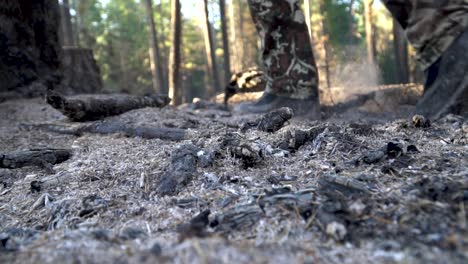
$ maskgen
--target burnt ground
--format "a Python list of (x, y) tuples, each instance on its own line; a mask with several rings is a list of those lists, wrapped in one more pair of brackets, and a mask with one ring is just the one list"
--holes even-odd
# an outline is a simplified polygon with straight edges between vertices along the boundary
[(408, 117), (383, 114), (372, 114), (356, 111), (320, 121), (293, 119), (277, 132), (263, 132), (254, 128), (241, 130), (243, 124), (255, 116), (236, 116), (222, 110), (202, 109), (145, 108), (109, 118), (120, 122), (186, 129), (186, 140), (178, 142), (155, 139), (132, 138), (121, 134), (101, 135), (93, 134), (65, 135), (33, 129), (24, 124), (50, 123), (67, 124), (67, 119), (39, 99), (3, 102), (0, 106), (0, 149), (2, 153), (18, 150), (45, 148), (71, 148), (73, 152), (71, 159), (51, 167), (27, 167), (16, 169), (0, 169), (0, 263), (152, 263), (156, 262), (197, 263), (266, 263), (468, 263), (467, 213), (468, 207), (468, 122), (461, 117), (449, 116), (426, 127), (415, 127)]

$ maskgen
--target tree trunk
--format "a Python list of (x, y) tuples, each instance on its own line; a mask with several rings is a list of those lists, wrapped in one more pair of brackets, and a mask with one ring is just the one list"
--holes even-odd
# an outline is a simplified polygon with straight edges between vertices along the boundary
[(179, 0), (172, 0), (171, 7), (171, 21), (172, 43), (170, 52), (169, 65), (169, 97), (171, 97), (173, 105), (178, 105), (182, 103), (182, 95), (180, 77), (181, 51), (181, 36), (182, 32), (181, 21), (181, 6)]
[(312, 29), (311, 21), (310, 4), (310, 0), (304, 0), (305, 18), (308, 29), (309, 34), (311, 42), (312, 47), (313, 46)]
[(350, 0), (349, 7), (349, 14), (350, 18), (349, 25), (350, 26), (349, 33), (349, 38), (351, 42), (355, 37), (357, 35), (355, 26), (354, 21), (355, 12), (353, 7), (355, 2), (355, 0)]
[(159, 24), (158, 26), (160, 34), (160, 48), (161, 52), (160, 57), (161, 55), (161, 59), (159, 62), (162, 66), (164, 84), (164, 88), (166, 88), (162, 91), (163, 95), (168, 93), (168, 58), (169, 50), (166, 44), (165, 27), (164, 23), (163, 8), (164, 1), (160, 0), (159, 2), (160, 2), (158, 6), (159, 18)]
[[(325, 15), (322, 15), (322, 39), (324, 52), (325, 66), (325, 76), (328, 90), (329, 89), (331, 88), (330, 69), (330, 56), (328, 40), (329, 36), (326, 19)], [(325, 14), (325, 1), (323, 0), (321, 1), (320, 2), (320, 7), (319, 7), (322, 14)]]
[(232, 45), (231, 46), (233, 50), (233, 60), (234, 72), (238, 72), (242, 70), (239, 62), (239, 54), (237, 44), (237, 38), (236, 21), (235, 8), (234, 1), (230, 1), (229, 6), (229, 13), (230, 21), (229, 19), (230, 25), (231, 41)]
[(241, 70), (245, 69), (247, 67), (251, 67), (251, 65), (247, 65), (246, 62), (248, 61), (246, 57), (247, 52), (246, 45), (245, 31), (244, 24), (244, 15), (242, 1), (238, 0), (239, 10), (239, 15), (238, 13), (239, 21), (239, 38), (241, 50), (240, 50), (239, 54), (241, 62)]
[(220, 84), (218, 72), (215, 52), (213, 35), (210, 27), (208, 7), (208, 0), (203, 0), (204, 24), (203, 26), (204, 36), (207, 64), (211, 72), (212, 83), (212, 87), (208, 91), (208, 97), (213, 96), (216, 92), (221, 87)]
[(63, 2), (61, 8), (61, 21), (62, 41), (62, 45), (65, 46), (75, 46), (74, 39), (73, 29), (71, 20), (70, 9), (70, 5), (69, 0), (63, 0)]
[(396, 65), (398, 78), (398, 83), (409, 83), (409, 74), (408, 51), (408, 44), (405, 35), (404, 31), (399, 23), (394, 19), (393, 22), (394, 47)]
[(227, 28), (226, 13), (225, 0), (219, 0), (220, 10), (221, 23), (222, 35), (223, 48), (224, 62), (224, 77), (225, 75), (224, 83), (230, 82), (229, 81), (231, 76), (230, 57), (229, 47), (228, 36)]
[[(2, 0), (0, 6), (0, 92), (9, 92), (14, 91), (24, 95), (28, 95), (29, 86), (34, 83), (40, 83), (43, 91), (45, 87), (52, 89), (57, 88), (61, 78), (60, 67), (61, 49), (59, 41), (60, 8), (57, 0), (18, 1), (16, 0)], [(38, 89), (34, 89), (37, 94)]]
[(372, 6), (374, 1), (372, 0), (366, 0), (364, 1), (365, 13), (365, 18), (366, 38), (367, 48), (368, 60), (369, 64), (374, 65), (375, 65), (375, 53), (376, 47), (375, 49), (374, 35), (372, 21), (373, 13)]
[(147, 19), (148, 27), (149, 35), (148, 33), (150, 49), (149, 50), (151, 69), (152, 75), (153, 91), (160, 93), (165, 90), (165, 83), (162, 69), (160, 53), (158, 43), (159, 45), (158, 37), (158, 33), (157, 33), (154, 21), (152, 0), (144, 0), (145, 7), (147, 14)]

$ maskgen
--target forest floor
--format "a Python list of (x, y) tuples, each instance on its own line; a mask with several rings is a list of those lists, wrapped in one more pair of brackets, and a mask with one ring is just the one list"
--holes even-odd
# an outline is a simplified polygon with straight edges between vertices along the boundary
[[(186, 129), (186, 140), (176, 142), (157, 139), (135, 138), (117, 134), (108, 135), (86, 134), (80, 136), (59, 134), (28, 128), (24, 124), (43, 123), (67, 124), (66, 118), (39, 99), (6, 101), (0, 104), (0, 152), (6, 152), (47, 147), (72, 149), (74, 155), (70, 159), (51, 168), (27, 167), (16, 169), (0, 169), (0, 263), (151, 263), (160, 262), (195, 263), (468, 263), (468, 122), (459, 116), (448, 116), (426, 127), (416, 127), (408, 116), (384, 113), (370, 114), (357, 109), (325, 120), (315, 121), (293, 118), (277, 132), (263, 132), (254, 128), (244, 131), (239, 129), (246, 121), (254, 119), (253, 115), (238, 116), (223, 110), (184, 108), (148, 108), (136, 110), (111, 118), (123, 122)], [(172, 176), (177, 187), (164, 191), (164, 181)]]

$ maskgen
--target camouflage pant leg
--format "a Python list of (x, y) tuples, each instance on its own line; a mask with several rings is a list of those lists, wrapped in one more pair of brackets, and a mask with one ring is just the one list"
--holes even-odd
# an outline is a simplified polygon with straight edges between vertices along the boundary
[(262, 41), (262, 59), (267, 81), (265, 92), (281, 96), (295, 99), (318, 98), (318, 73), (303, 12), (300, 8), (300, 0), (248, 0), (251, 14)]
[(468, 0), (382, 0), (393, 15), (405, 29), (408, 39), (417, 51), (417, 59), (425, 70), (440, 58), (443, 52), (464, 32), (468, 29)]

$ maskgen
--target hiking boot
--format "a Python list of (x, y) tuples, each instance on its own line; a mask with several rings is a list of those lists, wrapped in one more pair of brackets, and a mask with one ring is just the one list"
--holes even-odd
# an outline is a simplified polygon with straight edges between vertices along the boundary
[(439, 60), (429, 67), (426, 73), (427, 75), (423, 97), (418, 103), (416, 109), (417, 113), (435, 120), (440, 118), (450, 113), (459, 115), (468, 116), (468, 31), (466, 31), (443, 53)]
[(235, 105), (234, 112), (245, 114), (250, 113), (266, 113), (283, 107), (287, 107), (291, 108), (296, 116), (305, 116), (313, 118), (319, 118), (319, 104), (318, 100), (314, 98), (300, 99), (294, 99), (285, 97), (281, 97), (270, 93), (264, 93), (264, 95), (257, 101), (253, 103), (243, 103), (236, 106)]

